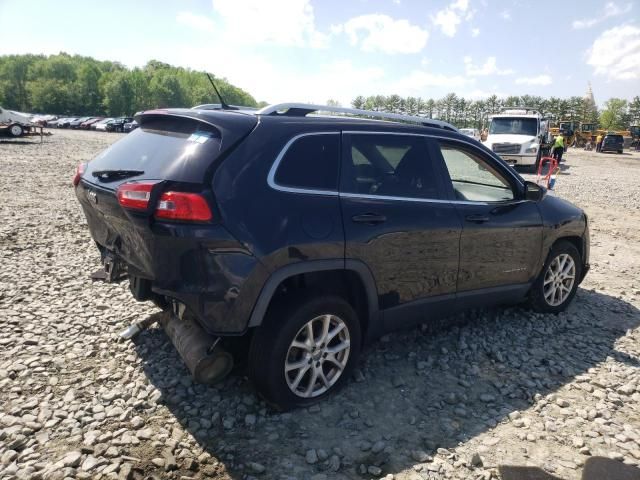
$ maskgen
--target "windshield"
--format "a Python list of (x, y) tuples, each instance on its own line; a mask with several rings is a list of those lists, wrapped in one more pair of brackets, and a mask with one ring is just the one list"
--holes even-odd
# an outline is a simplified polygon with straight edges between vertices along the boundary
[(489, 134), (511, 134), (533, 136), (537, 136), (537, 125), (538, 123), (536, 118), (514, 118), (502, 117), (496, 118), (494, 117), (491, 121), (489, 130)]

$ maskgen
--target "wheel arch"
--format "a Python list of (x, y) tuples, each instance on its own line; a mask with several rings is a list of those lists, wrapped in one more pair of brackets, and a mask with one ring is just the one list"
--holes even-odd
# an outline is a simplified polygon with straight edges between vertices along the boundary
[(584, 249), (583, 238), (579, 236), (563, 236), (556, 239), (550, 247), (548, 254), (558, 243), (565, 241), (573, 245), (578, 251), (583, 262), (584, 262)]
[(375, 336), (382, 325), (378, 304), (377, 288), (372, 273), (364, 263), (356, 260), (331, 259), (300, 262), (283, 267), (272, 273), (263, 287), (254, 306), (248, 324), (249, 328), (257, 327), (261, 325), (270, 307), (276, 302), (283, 291), (296, 285), (311, 282), (316, 286), (321, 282), (327, 282), (326, 288), (321, 287), (317, 290), (324, 293), (336, 293), (341, 295), (351, 304), (358, 314), (364, 339)]

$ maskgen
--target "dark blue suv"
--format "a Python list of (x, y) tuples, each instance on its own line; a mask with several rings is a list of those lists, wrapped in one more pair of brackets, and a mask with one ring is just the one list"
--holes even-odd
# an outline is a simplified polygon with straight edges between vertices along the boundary
[[(364, 343), (388, 331), (474, 307), (525, 302), (538, 312), (558, 313), (567, 307), (589, 267), (589, 234), (586, 214), (571, 204), (549, 194), (539, 185), (526, 181), (491, 151), (444, 122), (424, 118), (304, 104), (281, 104), (258, 111), (177, 109), (148, 111), (135, 117), (140, 127), (79, 168), (73, 184), (105, 266), (107, 278), (128, 277), (132, 293), (139, 301), (152, 300), (165, 311), (160, 321), (197, 380), (208, 382), (221, 378), (230, 368), (229, 346), (247, 342), (247, 372), (260, 393), (271, 403), (284, 409), (316, 402), (348, 379)], [(314, 114), (321, 110), (334, 112), (334, 116)]]

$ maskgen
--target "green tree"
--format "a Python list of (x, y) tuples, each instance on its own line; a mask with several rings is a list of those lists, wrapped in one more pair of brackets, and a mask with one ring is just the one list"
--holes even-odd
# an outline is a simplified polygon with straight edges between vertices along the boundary
[(149, 85), (150, 95), (152, 106), (156, 108), (179, 107), (187, 105), (185, 93), (177, 75), (168, 70), (154, 76), (151, 80)]
[(104, 86), (104, 107), (109, 115), (114, 116), (129, 115), (133, 110), (133, 104), (135, 96), (129, 72), (117, 71), (108, 76)]
[(625, 128), (624, 122), (627, 105), (627, 101), (619, 98), (611, 98), (605, 103), (605, 107), (600, 115), (600, 124), (603, 129), (608, 130), (616, 130)]
[(351, 102), (352, 107), (357, 109), (361, 109), (365, 108), (365, 98), (362, 96), (358, 96)]
[(100, 77), (102, 73), (98, 67), (92, 63), (85, 63), (80, 66), (78, 70), (76, 83), (74, 82), (73, 87), (77, 93), (77, 102), (78, 108), (75, 110), (80, 114), (93, 115), (103, 113), (102, 97), (99, 88)]
[(3, 105), (7, 108), (19, 110), (28, 110), (30, 105), (27, 87), (28, 73), (31, 66), (34, 62), (36, 57), (32, 55), (12, 55), (5, 58), (4, 62), (0, 63), (0, 98)]
[[(99, 61), (89, 57), (61, 53), (57, 55), (18, 55), (0, 56), (0, 105), (10, 109), (57, 114), (95, 115), (100, 114), (122, 115), (159, 106), (191, 107), (197, 104), (217, 102), (215, 94), (204, 72), (175, 67), (153, 59), (143, 68), (128, 69), (120, 63), (111, 61)], [(223, 78), (215, 78), (216, 83), (227, 102), (240, 105), (257, 106), (255, 99), (245, 91), (236, 87)]]
[(640, 124), (640, 96), (635, 96), (629, 103), (628, 108), (628, 112), (629, 118), (632, 124), (636, 125)]

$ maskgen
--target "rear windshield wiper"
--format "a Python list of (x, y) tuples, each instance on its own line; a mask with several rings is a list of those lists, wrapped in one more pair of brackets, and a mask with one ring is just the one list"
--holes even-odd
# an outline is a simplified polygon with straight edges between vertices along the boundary
[(101, 170), (93, 171), (92, 175), (101, 181), (106, 182), (124, 179), (144, 174), (144, 171), (138, 170), (132, 170), (114, 169), (112, 170)]

